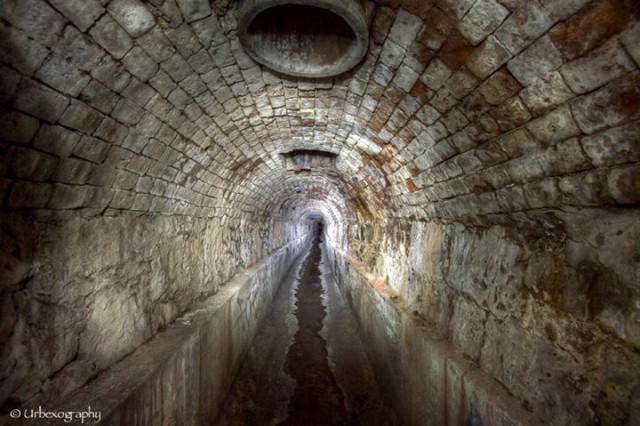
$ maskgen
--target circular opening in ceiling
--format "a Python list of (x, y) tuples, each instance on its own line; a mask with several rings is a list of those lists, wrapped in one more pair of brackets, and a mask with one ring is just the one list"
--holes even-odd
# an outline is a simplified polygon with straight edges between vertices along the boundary
[(327, 77), (340, 74), (355, 66), (365, 54), (368, 44), (368, 32), (362, 8), (358, 2), (319, 0), (291, 3), (274, 0), (246, 0), (242, 6), (239, 25), (241, 41), (246, 51), (254, 60), (276, 71), (289, 75), (307, 77)]

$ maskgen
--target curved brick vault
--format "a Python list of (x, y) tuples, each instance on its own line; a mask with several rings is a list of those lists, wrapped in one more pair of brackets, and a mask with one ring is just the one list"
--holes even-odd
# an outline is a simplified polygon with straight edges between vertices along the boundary
[[(631, 424), (640, 403), (639, 247), (640, 153), (640, 24), (634, 0), (363, 0), (370, 31), (369, 53), (353, 70), (329, 80), (285, 77), (255, 63), (240, 47), (236, 25), (237, 0), (5, 0), (0, 3), (0, 200), (2, 204), (2, 299), (0, 403), (8, 407), (57, 393), (69, 393), (143, 343), (204, 295), (217, 292), (230, 277), (308, 232), (308, 215), (321, 214), (328, 226), (336, 268), (362, 272), (385, 279), (397, 302), (507, 390), (529, 412), (561, 424), (599, 424)], [(286, 162), (296, 151), (307, 160)], [(501, 347), (511, 360), (499, 357)]]

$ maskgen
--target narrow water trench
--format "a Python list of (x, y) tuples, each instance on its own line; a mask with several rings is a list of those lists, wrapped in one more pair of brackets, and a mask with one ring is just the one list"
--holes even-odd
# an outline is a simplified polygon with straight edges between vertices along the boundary
[(338, 425), (345, 424), (348, 420), (343, 393), (339, 388), (328, 363), (327, 343), (320, 335), (326, 313), (322, 298), (324, 293), (319, 266), (321, 259), (321, 251), (318, 237), (313, 244), (309, 255), (302, 267), (299, 284), (296, 292), (297, 308), (295, 314), (298, 321), (298, 330), (294, 337), (294, 341), (287, 354), (285, 370), (296, 382), (295, 392), (289, 404), (289, 415), (283, 425), (304, 425), (315, 424)]
[(377, 384), (373, 368), (358, 334), (356, 322), (342, 299), (329, 268), (325, 262), (322, 241), (318, 232), (309, 252), (296, 261), (275, 296), (273, 304), (241, 367), (215, 424), (220, 425), (303, 425), (307, 426), (358, 425), (395, 425), (400, 423), (393, 411), (385, 404), (382, 391)]

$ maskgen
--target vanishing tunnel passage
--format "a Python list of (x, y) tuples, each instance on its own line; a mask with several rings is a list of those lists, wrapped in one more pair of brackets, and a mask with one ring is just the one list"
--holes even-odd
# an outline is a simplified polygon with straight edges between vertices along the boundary
[(225, 424), (340, 425), (390, 425), (399, 424), (396, 416), (384, 399), (384, 391), (376, 381), (368, 354), (357, 333), (357, 325), (336, 286), (333, 273), (324, 260), (321, 236), (322, 228), (321, 224), (308, 252), (302, 254), (280, 286), (264, 324), (258, 332), (233, 384), (217, 423)]
[[(364, 424), (522, 426), (636, 426), (640, 413), (640, 8), (635, 0), (0, 0), (0, 424), (29, 423), (30, 410), (101, 413), (101, 425), (203, 425), (225, 418), (242, 426), (263, 418), (276, 423), (301, 422), (303, 412), (331, 411), (328, 421)], [(323, 397), (307, 397), (304, 386), (326, 381)], [(321, 241), (315, 241), (318, 221), (324, 224)], [(313, 355), (294, 356), (300, 348), (310, 349)]]

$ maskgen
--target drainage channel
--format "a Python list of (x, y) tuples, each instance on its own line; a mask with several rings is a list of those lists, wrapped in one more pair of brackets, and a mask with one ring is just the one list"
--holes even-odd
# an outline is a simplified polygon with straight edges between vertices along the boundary
[(215, 424), (223, 426), (232, 425), (308, 425), (394, 425), (400, 423), (394, 413), (384, 402), (364, 346), (357, 335), (357, 325), (341, 297), (329, 268), (323, 261), (321, 239), (317, 236), (308, 254), (297, 261), (275, 295), (274, 302), (241, 367)]
[(318, 424), (337, 425), (348, 423), (349, 417), (346, 411), (344, 397), (329, 366), (327, 344), (320, 334), (326, 313), (322, 298), (324, 292), (320, 277), (319, 265), (321, 260), (321, 250), (317, 238), (302, 269), (299, 283), (296, 294), (297, 302), (296, 316), (298, 321), (298, 330), (294, 337), (294, 341), (287, 354), (285, 370), (296, 382), (295, 392), (291, 399), (289, 407), (289, 415), (283, 425), (289, 426)]

